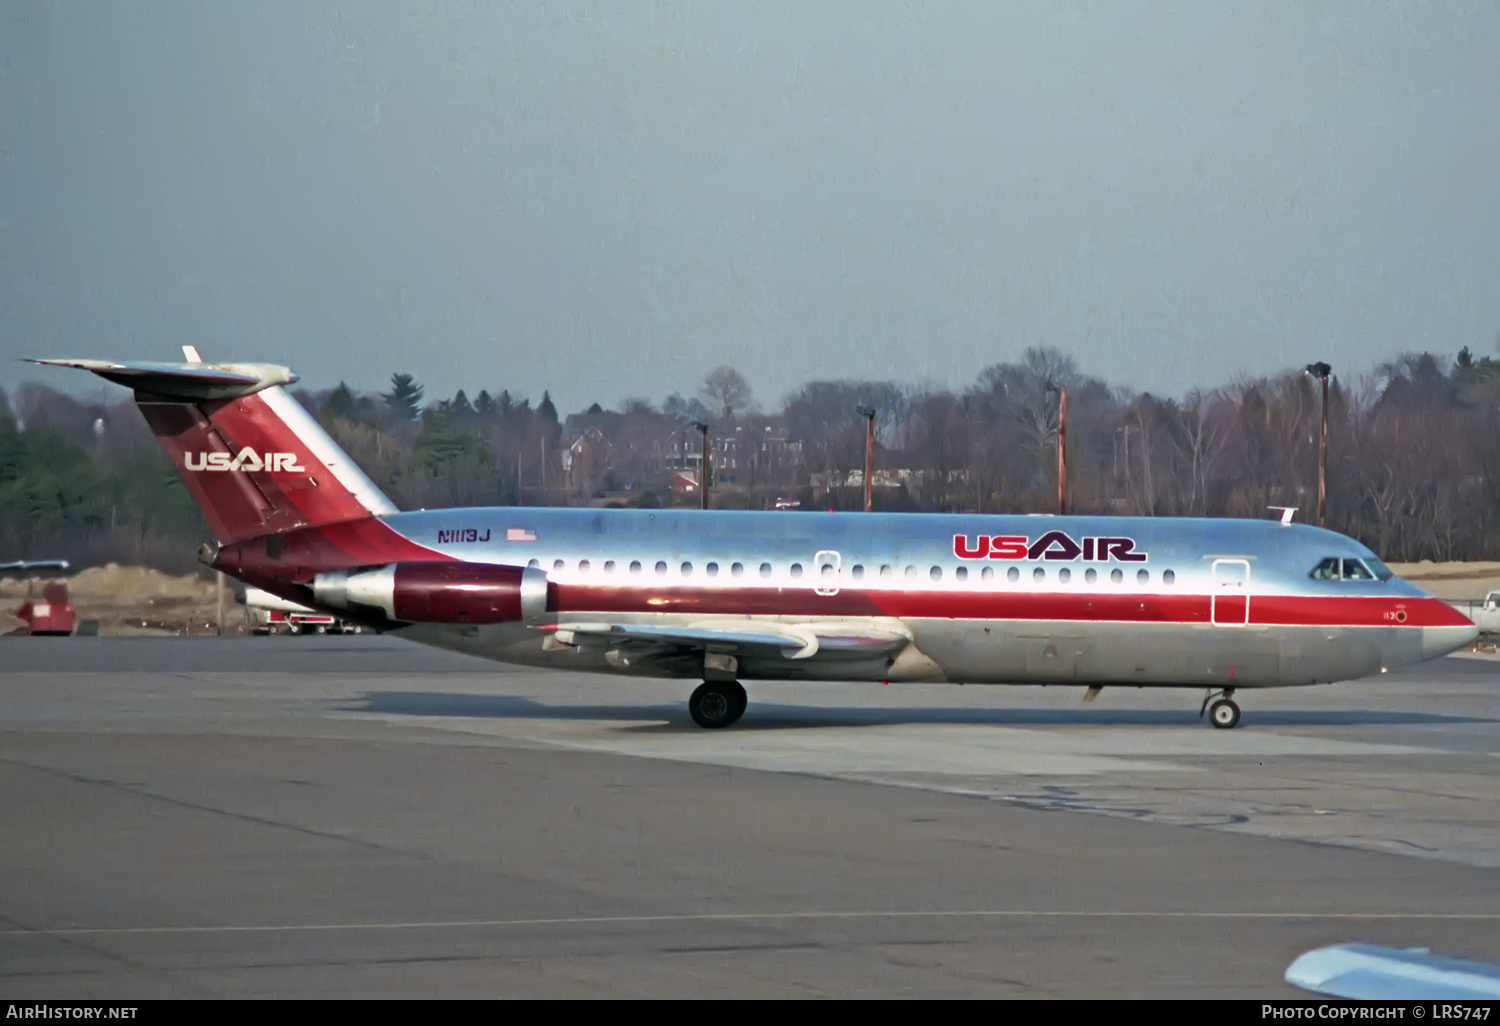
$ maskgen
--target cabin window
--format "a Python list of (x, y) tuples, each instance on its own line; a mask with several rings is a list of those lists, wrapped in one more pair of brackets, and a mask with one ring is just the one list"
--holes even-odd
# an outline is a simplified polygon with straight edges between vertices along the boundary
[(736, 562), (731, 565), (731, 575), (737, 578), (743, 575), (744, 569), (743, 563)]
[(829, 578), (833, 577), (836, 571), (832, 564), (824, 563), (820, 568), (820, 575), (825, 578)]
[(1347, 558), (1342, 560), (1342, 572), (1344, 580), (1355, 580), (1366, 581), (1375, 580), (1374, 576), (1361, 560)]
[(913, 565), (908, 565), (905, 569), (905, 577), (908, 579), (915, 579), (917, 575), (917, 568)]
[(554, 560), (553, 569), (556, 571), (560, 571), (564, 569), (565, 565), (565, 561), (561, 559)]
[(772, 566), (768, 563), (762, 563), (759, 568), (759, 573), (762, 578), (769, 578), (772, 574)]
[(655, 566), (655, 571), (658, 576), (665, 576), (668, 571), (668, 567), (665, 561), (658, 561)]
[(930, 570), (930, 578), (934, 581), (939, 581), (942, 577), (942, 569), (938, 566), (932, 566)]
[(1169, 586), (1175, 584), (1175, 572), (1169, 569), (1164, 571), (1163, 572), (1161, 578), (1162, 584)]
[(985, 566), (981, 571), (981, 578), (986, 581), (992, 580), (994, 576), (994, 567)]
[(1007, 580), (1013, 583), (1018, 582), (1020, 578), (1020, 572), (1018, 567), (1012, 566), (1007, 570)]
[(1138, 584), (1145, 585), (1149, 583), (1150, 577), (1149, 571), (1143, 569), (1137, 572), (1136, 577)]
[(611, 574), (615, 572), (616, 568), (616, 563), (612, 560), (608, 560), (603, 564), (603, 569), (606, 574)]
[(713, 577), (717, 575), (719, 568), (718, 564), (715, 562), (711, 562), (706, 565), (705, 570), (708, 576)]
[(961, 566), (955, 569), (955, 575), (956, 579), (963, 581), (967, 579), (968, 575), (968, 567)]
[(1085, 571), (1085, 579), (1086, 583), (1091, 584), (1095, 583), (1097, 579), (1097, 570), (1093, 568), (1090, 568)]
[(1034, 568), (1032, 576), (1034, 581), (1041, 582), (1045, 580), (1046, 572), (1043, 567), (1037, 566), (1039, 567)]
[(540, 564), (539, 559), (534, 558), (529, 560), (528, 565), (530, 568), (539, 568)]
[(795, 579), (800, 578), (804, 569), (800, 563), (793, 563), (790, 569), (791, 577)]
[(590, 568), (590, 560), (580, 560), (578, 568), (580, 572), (587, 572)]
[(1390, 580), (1394, 575), (1392, 571), (1381, 561), (1372, 557), (1364, 560), (1365, 565), (1373, 572), (1377, 580), (1382, 582)]
[(689, 562), (684, 562), (681, 564), (680, 571), (682, 576), (686, 577), (690, 576), (693, 570), (693, 565)]
[(1111, 582), (1118, 585), (1123, 582), (1124, 576), (1122, 570), (1117, 568), (1112, 570), (1110, 576)]
[(882, 578), (889, 578), (893, 576), (894, 570), (891, 565), (881, 565), (879, 572), (879, 576)]
[(1065, 584), (1070, 582), (1071, 578), (1071, 570), (1068, 568), (1063, 568), (1059, 570), (1058, 577), (1059, 582)]
[(861, 579), (864, 575), (864, 566), (857, 564), (851, 568), (851, 576), (855, 579)]
[(629, 568), (630, 573), (638, 575), (642, 572), (642, 563), (637, 560), (631, 562)]

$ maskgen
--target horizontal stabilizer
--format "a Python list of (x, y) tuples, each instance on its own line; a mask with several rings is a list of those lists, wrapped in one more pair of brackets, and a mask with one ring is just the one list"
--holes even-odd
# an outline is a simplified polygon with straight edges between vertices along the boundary
[(295, 383), (299, 377), (288, 368), (280, 365), (253, 363), (175, 363), (150, 361), (124, 362), (90, 359), (29, 359), (31, 363), (87, 370), (107, 380), (152, 396), (191, 402), (233, 398), (252, 394), (273, 386)]
[(21, 561), (0, 563), (0, 574), (7, 573), (26, 573), (41, 570), (65, 570), (69, 568), (69, 563), (65, 560), (42, 560), (40, 561)]
[(1331, 996), (1365, 1000), (1494, 1000), (1500, 997), (1500, 966), (1437, 956), (1424, 949), (1395, 949), (1363, 944), (1346, 944), (1316, 949), (1297, 958), (1285, 973), (1286, 981), (1302, 989)]

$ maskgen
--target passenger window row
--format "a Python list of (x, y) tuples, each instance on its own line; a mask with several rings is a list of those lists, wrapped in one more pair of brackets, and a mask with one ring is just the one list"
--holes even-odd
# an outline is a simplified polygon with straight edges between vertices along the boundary
[[(892, 564), (881, 564), (878, 569), (879, 579), (893, 579), (897, 570)], [(1073, 576), (1073, 569), (1064, 566), (1057, 571), (1056, 580), (1063, 584), (1071, 583)], [(854, 580), (863, 580), (867, 574), (864, 564), (852, 564), (849, 576)], [(728, 567), (729, 576), (740, 579), (746, 572), (746, 564), (735, 562)], [(703, 567), (704, 575), (711, 578), (719, 575), (722, 566), (717, 562), (708, 562)], [(666, 561), (657, 561), (652, 569), (657, 577), (667, 576), (672, 569)], [(1035, 582), (1044, 582), (1048, 579), (1047, 568), (1039, 566), (1033, 568), (1031, 576)], [(628, 574), (640, 575), (646, 572), (644, 564), (637, 559), (628, 563)], [(968, 566), (960, 566), (952, 571), (954, 579), (965, 582), (969, 579), (970, 573)], [(693, 562), (684, 561), (677, 568), (681, 577), (690, 577), (695, 573)], [(1092, 567), (1083, 572), (1083, 581), (1092, 585), (1099, 580), (1099, 571)], [(942, 566), (932, 565), (927, 576), (933, 581), (943, 580), (945, 572)], [(1125, 581), (1123, 569), (1115, 568), (1109, 572), (1110, 583), (1118, 585)], [(620, 567), (615, 560), (607, 560), (601, 565), (605, 575), (620, 572)], [(1175, 584), (1175, 571), (1168, 569), (1161, 573), (1160, 582), (1168, 587)], [(794, 579), (800, 579), (805, 571), (802, 563), (791, 563), (788, 574)], [(1011, 565), (1004, 576), (1013, 584), (1021, 579), (1021, 569)], [(979, 580), (992, 581), (996, 575), (996, 567), (986, 566), (980, 571)], [(904, 569), (904, 579), (915, 580), (921, 575), (917, 566), (908, 564)], [(771, 578), (774, 572), (772, 564), (764, 561), (758, 568), (760, 578)], [(1135, 573), (1136, 584), (1148, 585), (1152, 575), (1144, 568)], [(820, 576), (831, 579), (837, 572), (833, 565), (825, 564), (820, 567)], [(579, 560), (577, 570), (581, 573), (590, 572), (592, 565), (590, 560)], [(556, 559), (551, 567), (556, 572), (567, 568), (566, 560)], [(531, 559), (528, 564), (531, 568), (540, 568), (540, 559)]]

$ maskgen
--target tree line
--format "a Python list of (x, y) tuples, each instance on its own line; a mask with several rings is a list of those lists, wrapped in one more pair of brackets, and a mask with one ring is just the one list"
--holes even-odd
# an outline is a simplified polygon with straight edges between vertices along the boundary
[[(1294, 507), (1300, 520), (1315, 521), (1322, 392), (1318, 379), (1301, 369), (1167, 398), (1119, 387), (1083, 373), (1072, 358), (1052, 348), (1032, 347), (1016, 361), (987, 367), (963, 390), (923, 388), (896, 381), (811, 380), (772, 409), (761, 407), (743, 376), (731, 367), (716, 368), (690, 393), (596, 405), (563, 417), (547, 393), (536, 403), (503, 389), (430, 400), (414, 374), (395, 373), (386, 392), (361, 393), (346, 385), (296, 396), (402, 509), (468, 505), (697, 505), (679, 486), (696, 482), (703, 429), (711, 446), (710, 493), (714, 507), (856, 509), (862, 506), (866, 406), (875, 410), (874, 507), (887, 510), (1000, 513), (1056, 510), (1059, 388), (1067, 389), (1067, 506), (1074, 513), (1264, 518), (1276, 507)], [(1327, 523), (1392, 561), (1500, 559), (1500, 360), (1463, 351), (1453, 359), (1409, 353), (1356, 378), (1335, 374), (1328, 393)], [(207, 528), (130, 400), (92, 403), (33, 383), (0, 395), (0, 559), (61, 556), (84, 563), (116, 558), (186, 570)]]

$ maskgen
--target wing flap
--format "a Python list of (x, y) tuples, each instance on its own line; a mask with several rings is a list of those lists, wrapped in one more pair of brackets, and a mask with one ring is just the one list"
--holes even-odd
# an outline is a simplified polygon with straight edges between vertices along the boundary
[(821, 652), (863, 652), (871, 654), (896, 651), (911, 643), (910, 635), (898, 630), (873, 626), (841, 624), (793, 624), (774, 622), (736, 621), (728, 624), (711, 622), (681, 625), (668, 625), (613, 623), (558, 623), (554, 635), (559, 643), (571, 645), (586, 641), (597, 643), (649, 642), (728, 653), (750, 650), (761, 652), (774, 651), (789, 659), (808, 659)]
[(1341, 944), (1314, 950), (1299, 957), (1285, 972), (1286, 981), (1305, 990), (1340, 997), (1363, 1000), (1494, 1000), (1500, 997), (1500, 966), (1439, 956), (1425, 949), (1395, 949), (1363, 944)]

